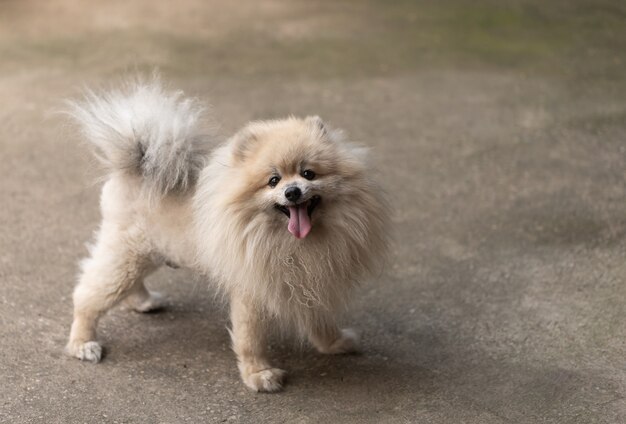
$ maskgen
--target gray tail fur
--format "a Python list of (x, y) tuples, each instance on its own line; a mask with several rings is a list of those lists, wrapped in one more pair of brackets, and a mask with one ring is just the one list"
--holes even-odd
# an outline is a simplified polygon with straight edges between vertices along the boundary
[(109, 173), (127, 173), (142, 177), (144, 191), (151, 197), (161, 197), (173, 191), (184, 191), (194, 184), (200, 171), (204, 166), (215, 137), (204, 117), (205, 107), (195, 99), (184, 97), (182, 91), (166, 91), (157, 76), (148, 81), (136, 80), (127, 84), (123, 89), (100, 93), (88, 91), (82, 100), (68, 102), (70, 108), (69, 113), (79, 125), (95, 155)]

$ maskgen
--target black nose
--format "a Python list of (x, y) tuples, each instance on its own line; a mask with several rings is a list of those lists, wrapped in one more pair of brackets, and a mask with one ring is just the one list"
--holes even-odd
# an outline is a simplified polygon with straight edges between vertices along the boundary
[(284, 194), (287, 199), (288, 200), (294, 202), (298, 200), (301, 197), (302, 193), (300, 189), (297, 187), (293, 186), (286, 189)]

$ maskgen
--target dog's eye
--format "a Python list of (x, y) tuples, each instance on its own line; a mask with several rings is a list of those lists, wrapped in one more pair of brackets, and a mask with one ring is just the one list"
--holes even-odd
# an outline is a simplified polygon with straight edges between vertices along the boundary
[(276, 186), (280, 180), (280, 177), (278, 176), (272, 176), (269, 181), (268, 184), (272, 188)]
[(303, 177), (308, 180), (312, 180), (314, 179), (316, 175), (314, 171), (310, 170), (307, 169), (302, 172), (302, 177)]

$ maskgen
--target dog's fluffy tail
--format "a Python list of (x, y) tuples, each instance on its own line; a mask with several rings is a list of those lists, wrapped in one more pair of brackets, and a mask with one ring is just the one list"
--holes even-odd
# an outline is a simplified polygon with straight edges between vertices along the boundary
[(161, 197), (172, 191), (184, 191), (194, 184), (200, 171), (203, 167), (215, 138), (211, 126), (204, 115), (205, 107), (195, 99), (184, 97), (181, 91), (166, 91), (157, 76), (148, 81), (138, 79), (128, 83), (123, 89), (99, 93), (88, 91), (82, 100), (69, 102), (69, 113), (79, 124), (83, 134), (94, 151), (95, 155), (110, 173), (125, 173), (141, 176), (143, 191), (151, 197)]

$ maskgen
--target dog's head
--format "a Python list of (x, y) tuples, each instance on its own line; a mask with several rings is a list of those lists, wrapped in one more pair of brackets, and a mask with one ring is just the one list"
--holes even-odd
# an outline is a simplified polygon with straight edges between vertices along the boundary
[(343, 218), (347, 222), (351, 221), (351, 213), (357, 218), (362, 212), (362, 194), (368, 189), (365, 177), (364, 149), (342, 141), (339, 132), (331, 129), (317, 116), (304, 119), (291, 118), (283, 120), (251, 123), (232, 138), (232, 163), (243, 176), (232, 200), (251, 214), (264, 214), (271, 223), (282, 226), (298, 239), (304, 239), (319, 223), (323, 223), (327, 230), (333, 231), (332, 225)]

